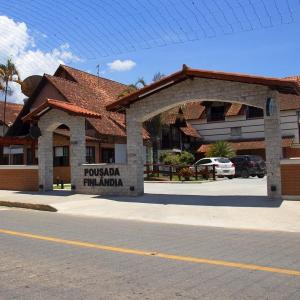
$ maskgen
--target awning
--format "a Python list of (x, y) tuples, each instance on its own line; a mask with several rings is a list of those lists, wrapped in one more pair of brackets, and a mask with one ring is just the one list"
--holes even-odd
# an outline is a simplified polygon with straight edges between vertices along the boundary
[(95, 112), (86, 109), (72, 103), (57, 100), (51, 99), (46, 100), (46, 101), (31, 112), (22, 118), (23, 122), (26, 122), (35, 119), (37, 119), (51, 109), (56, 109), (64, 111), (71, 115), (81, 116), (89, 118), (101, 118), (101, 115)]
[[(250, 140), (246, 141), (239, 141), (235, 142), (235, 141), (230, 142), (232, 149), (236, 151), (240, 150), (259, 149), (265, 149), (265, 140), (254, 140), (248, 141)], [(282, 138), (282, 146), (283, 148), (290, 147), (292, 146), (294, 138), (292, 137), (286, 137)], [(196, 151), (199, 153), (206, 153), (209, 149), (212, 144), (204, 144), (200, 146), (200, 148)]]

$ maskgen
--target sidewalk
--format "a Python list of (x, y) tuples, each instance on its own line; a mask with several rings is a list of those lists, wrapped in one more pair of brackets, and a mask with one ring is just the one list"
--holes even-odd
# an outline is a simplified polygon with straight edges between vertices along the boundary
[(136, 198), (122, 197), (103, 197), (92, 195), (82, 195), (64, 191), (55, 191), (47, 194), (0, 191), (0, 201), (6, 201), (49, 205), (57, 209), (58, 213), (74, 215), (107, 218), (112, 218), (143, 221), (220, 227), (231, 228), (300, 232), (300, 202), (294, 201), (273, 201), (265, 198), (265, 181), (256, 179), (242, 180), (235, 179), (231, 181), (221, 181), (199, 184), (172, 184), (150, 183), (145, 184), (145, 195)]

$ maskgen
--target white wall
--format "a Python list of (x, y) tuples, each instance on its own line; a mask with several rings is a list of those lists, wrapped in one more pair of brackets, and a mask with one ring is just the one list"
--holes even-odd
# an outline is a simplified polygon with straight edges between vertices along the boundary
[[(199, 133), (202, 138), (206, 141), (226, 140), (245, 139), (260, 138), (264, 138), (264, 119), (261, 118), (257, 119), (249, 119), (247, 120), (245, 115), (241, 116), (231, 117), (226, 117), (226, 121), (216, 122), (208, 122), (205, 120), (193, 120), (189, 122)], [(282, 136), (295, 136), (295, 143), (299, 143), (298, 121), (297, 112), (298, 111), (292, 110), (288, 111), (281, 111), (281, 124)], [(241, 136), (231, 136), (231, 127), (241, 127)]]

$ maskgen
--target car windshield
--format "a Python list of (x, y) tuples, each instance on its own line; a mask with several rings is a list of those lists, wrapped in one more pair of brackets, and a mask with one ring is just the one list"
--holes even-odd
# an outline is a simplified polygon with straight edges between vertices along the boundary
[(220, 163), (230, 163), (230, 160), (227, 158), (217, 158), (216, 161)]
[(250, 159), (254, 161), (260, 161), (263, 159), (259, 156), (253, 155), (249, 157), (251, 158)]

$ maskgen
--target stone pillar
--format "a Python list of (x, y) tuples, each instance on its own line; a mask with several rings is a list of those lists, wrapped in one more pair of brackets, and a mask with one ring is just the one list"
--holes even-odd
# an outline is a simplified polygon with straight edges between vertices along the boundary
[(42, 136), (39, 137), (38, 142), (38, 153), (39, 175), (39, 184), (42, 190), (47, 191), (54, 189), (53, 188), (53, 132), (51, 131), (42, 130)]
[(129, 175), (130, 173), (130, 180), (131, 184), (130, 188), (132, 191), (132, 195), (142, 195), (144, 192), (144, 173), (143, 150), (142, 122), (137, 119), (137, 115), (134, 109), (127, 109), (126, 113), (127, 147), (127, 163), (130, 170)]
[(85, 123), (85, 118), (81, 117), (73, 117), (72, 122), (72, 126), (70, 126), (70, 156), (71, 178), (71, 184), (73, 188), (78, 186), (78, 182), (82, 177), (80, 173), (80, 166), (86, 162), (86, 156)]
[(267, 183), (268, 197), (275, 199), (281, 198), (281, 180), (280, 161), (282, 157), (282, 139), (280, 123), (280, 105), (278, 96), (278, 92), (273, 92), (269, 94), (272, 101), (271, 107), (269, 105), (270, 111), (270, 115), (267, 115), (267, 107), (265, 107), (264, 112), (265, 133), (266, 153), (267, 175)]

